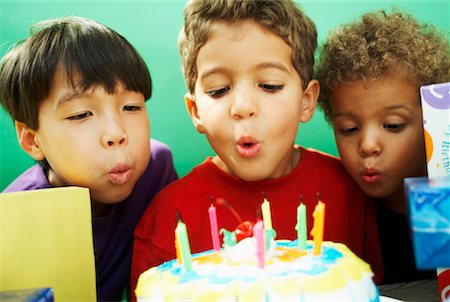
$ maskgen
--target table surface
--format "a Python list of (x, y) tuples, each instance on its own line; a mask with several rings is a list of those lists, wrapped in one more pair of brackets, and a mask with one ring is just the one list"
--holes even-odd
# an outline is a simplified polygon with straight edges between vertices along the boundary
[(409, 282), (382, 285), (378, 287), (381, 296), (389, 297), (394, 298), (401, 301), (410, 302), (439, 302), (438, 284), (436, 279), (432, 279), (430, 280), (425, 280)]

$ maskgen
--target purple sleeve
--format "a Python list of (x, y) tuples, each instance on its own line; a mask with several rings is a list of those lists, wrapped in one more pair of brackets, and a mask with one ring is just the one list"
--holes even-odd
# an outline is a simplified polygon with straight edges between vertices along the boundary
[(47, 178), (42, 169), (38, 164), (36, 164), (25, 171), (19, 176), (9, 185), (4, 189), (3, 193), (24, 191), (31, 190), (46, 188), (50, 188)]

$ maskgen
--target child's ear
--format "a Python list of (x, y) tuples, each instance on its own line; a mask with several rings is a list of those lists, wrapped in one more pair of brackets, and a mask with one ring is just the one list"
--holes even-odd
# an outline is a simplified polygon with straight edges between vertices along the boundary
[(308, 122), (312, 117), (315, 111), (316, 106), (320, 91), (320, 86), (318, 81), (316, 80), (311, 80), (304, 91), (303, 97), (301, 114), (300, 118), (300, 122)]
[(31, 157), (37, 161), (42, 160), (45, 158), (44, 154), (40, 145), (39, 140), (37, 136), (37, 132), (33, 130), (23, 123), (15, 120), (15, 125), (17, 137), (19, 143), (23, 150), (31, 156)]
[(188, 93), (185, 96), (185, 101), (187, 110), (196, 128), (199, 133), (204, 133), (205, 131), (200, 118), (198, 114), (196, 103), (193, 97)]

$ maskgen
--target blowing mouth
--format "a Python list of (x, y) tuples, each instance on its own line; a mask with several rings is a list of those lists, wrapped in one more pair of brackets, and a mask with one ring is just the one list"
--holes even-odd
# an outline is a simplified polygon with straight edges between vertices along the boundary
[(382, 177), (381, 173), (377, 170), (372, 168), (367, 168), (361, 173), (362, 179), (365, 183), (370, 184), (374, 184), (380, 181)]
[(118, 164), (111, 169), (111, 170), (107, 175), (111, 182), (118, 185), (123, 184), (129, 181), (132, 177), (132, 170), (130, 166), (126, 164), (122, 163)]
[(372, 176), (377, 175), (381, 174), (380, 173), (379, 171), (373, 168), (365, 168), (361, 174), (364, 175)]
[(244, 137), (238, 140), (236, 147), (237, 151), (242, 157), (244, 157), (249, 158), (254, 157), (258, 154), (262, 147), (260, 143), (256, 140), (254, 138), (248, 137)]

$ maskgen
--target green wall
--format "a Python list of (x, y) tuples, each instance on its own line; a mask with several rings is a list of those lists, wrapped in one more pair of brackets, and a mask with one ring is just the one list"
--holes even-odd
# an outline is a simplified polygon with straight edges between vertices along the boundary
[[(148, 64), (154, 83), (154, 94), (148, 103), (152, 137), (163, 141), (171, 147), (178, 173), (183, 176), (208, 155), (214, 154), (205, 137), (196, 132), (185, 110), (183, 99), (186, 90), (181, 73), (176, 41), (183, 20), (182, 13), (185, 1), (141, 1), (10, 1), (0, 0), (0, 58), (6, 53), (12, 43), (27, 37), (30, 25), (43, 19), (74, 15), (91, 18), (111, 27), (126, 37), (137, 49)], [(449, 25), (449, 2), (440, 0), (386, 1), (331, 1), (310, 0), (297, 1), (304, 10), (316, 23), (319, 34), (319, 42), (325, 38), (329, 30), (335, 26), (357, 18), (363, 12), (395, 6), (413, 14), (422, 21), (429, 22), (448, 33)], [(22, 172), (34, 162), (21, 150), (16, 140), (13, 122), (4, 111), (0, 108), (0, 192)], [(324, 120), (321, 112), (317, 111), (312, 121), (301, 126), (296, 143), (337, 155), (334, 138), (330, 128)]]

